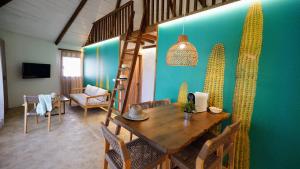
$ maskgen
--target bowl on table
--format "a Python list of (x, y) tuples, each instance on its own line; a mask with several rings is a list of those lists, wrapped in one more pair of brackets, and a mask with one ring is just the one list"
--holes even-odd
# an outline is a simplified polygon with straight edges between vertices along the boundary
[(209, 107), (210, 112), (217, 114), (217, 113), (221, 113), (222, 111), (222, 109), (221, 108), (210, 106), (212, 107)]

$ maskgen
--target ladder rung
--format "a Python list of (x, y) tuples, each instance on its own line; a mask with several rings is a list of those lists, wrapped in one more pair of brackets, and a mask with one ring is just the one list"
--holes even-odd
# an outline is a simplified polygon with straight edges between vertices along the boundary
[(126, 52), (130, 52), (136, 50), (133, 48), (131, 49), (126, 49)]
[(125, 89), (120, 89), (116, 88), (113, 90), (118, 91), (125, 91)]
[(131, 69), (124, 69), (120, 68), (119, 71), (120, 72), (124, 72), (128, 70), (129, 71)]
[(126, 42), (131, 43), (137, 43), (137, 41), (135, 40), (129, 40)]
[(115, 80), (122, 81), (127, 81), (129, 79), (127, 78), (119, 78)]
[[(122, 58), (123, 60), (122, 59), (123, 63), (125, 62), (128, 63), (126, 62), (131, 61), (135, 58), (131, 57), (126, 57), (126, 56)], [(128, 56), (128, 55), (127, 54), (127, 56)], [(131, 54), (131, 56), (132, 56), (132, 55)]]
[(130, 68), (128, 67), (123, 67), (125, 68), (122, 67), (120, 68), (119, 69), (123, 71), (126, 70), (130, 70)]
[(134, 53), (126, 52), (125, 53), (125, 54), (130, 55), (134, 55)]
[(136, 37), (133, 36), (129, 37), (128, 41), (136, 41), (137, 39), (137, 37)]

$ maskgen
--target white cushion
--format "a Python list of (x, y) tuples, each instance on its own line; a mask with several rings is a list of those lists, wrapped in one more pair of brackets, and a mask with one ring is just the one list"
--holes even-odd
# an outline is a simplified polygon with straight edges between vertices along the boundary
[[(87, 86), (85, 90), (85, 94), (91, 96), (103, 95), (108, 93), (108, 90), (106, 90), (101, 88), (95, 87), (97, 86), (87, 85)], [(103, 96), (95, 98), (98, 99), (100, 101), (105, 102), (107, 100), (107, 96)]]
[(94, 86), (90, 85), (87, 85), (85, 89), (85, 92), (84, 93), (90, 96), (95, 96), (97, 92), (98, 88)]
[(84, 105), (95, 105), (104, 104), (105, 102), (106, 101), (101, 101), (95, 98), (93, 98), (89, 99), (88, 103), (86, 103), (86, 98), (89, 96), (83, 93), (78, 93), (76, 94), (70, 94), (70, 97), (77, 101), (79, 104)]
[[(96, 96), (97, 95), (104, 95), (108, 93), (108, 90), (102, 89), (103, 88), (98, 88)], [(107, 96), (100, 96), (102, 97), (97, 97), (98, 100), (104, 102), (107, 100)]]

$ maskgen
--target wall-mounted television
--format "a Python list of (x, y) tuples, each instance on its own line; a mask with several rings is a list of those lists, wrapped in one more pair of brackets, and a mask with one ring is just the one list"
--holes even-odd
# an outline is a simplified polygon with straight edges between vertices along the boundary
[(50, 78), (50, 72), (51, 68), (50, 64), (31, 63), (23, 63), (22, 66), (22, 75), (23, 79), (38, 78)]

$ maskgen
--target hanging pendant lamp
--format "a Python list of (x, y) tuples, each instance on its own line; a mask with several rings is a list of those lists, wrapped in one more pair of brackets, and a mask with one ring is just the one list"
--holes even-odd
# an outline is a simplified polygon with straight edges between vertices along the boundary
[(196, 66), (198, 62), (198, 54), (197, 50), (194, 46), (193, 44), (188, 41), (188, 36), (184, 34), (184, 21), (183, 23), (183, 31), (181, 35), (179, 35), (177, 43), (172, 46), (168, 51), (166, 59), (166, 61), (169, 66)]

